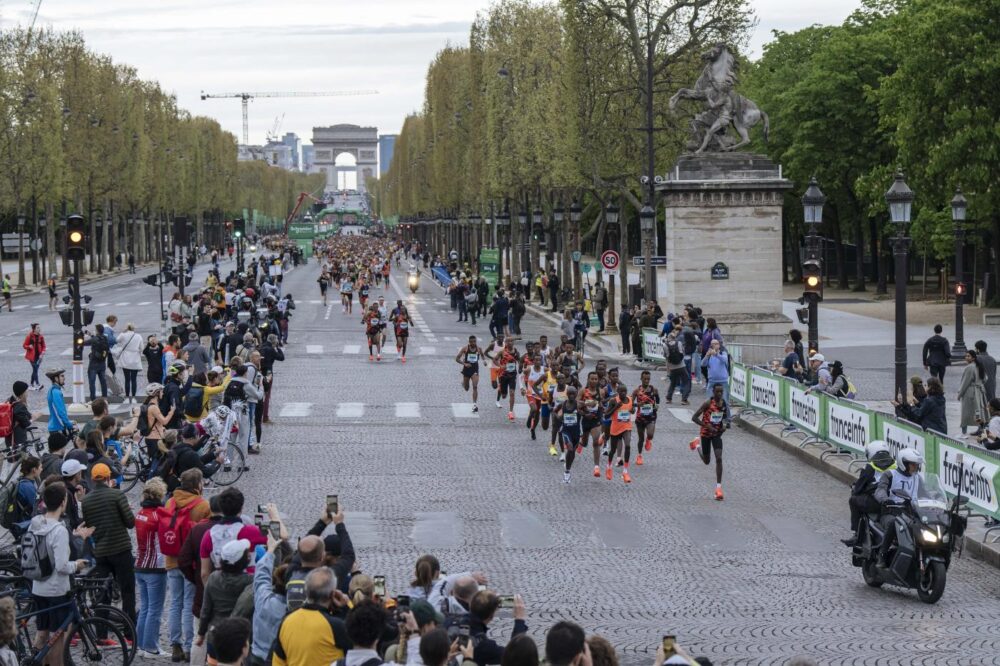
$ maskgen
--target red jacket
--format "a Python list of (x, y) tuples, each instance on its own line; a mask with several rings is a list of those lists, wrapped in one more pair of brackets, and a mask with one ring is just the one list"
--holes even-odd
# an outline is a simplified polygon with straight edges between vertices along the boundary
[(22, 346), (26, 350), (25, 355), (26, 360), (32, 362), (40, 358), (45, 353), (46, 347), (44, 336), (38, 333), (30, 332), (26, 337)]
[(160, 552), (157, 535), (158, 529), (159, 506), (152, 502), (144, 504), (136, 516), (135, 525), (135, 530), (137, 545), (137, 551), (135, 559), (135, 571), (156, 572), (165, 572), (164, 559)]

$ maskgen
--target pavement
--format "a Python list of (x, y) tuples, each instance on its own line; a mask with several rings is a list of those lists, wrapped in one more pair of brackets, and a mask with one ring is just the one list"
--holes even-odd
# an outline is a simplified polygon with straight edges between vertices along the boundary
[[(363, 572), (385, 575), (390, 595), (408, 586), (417, 556), (432, 551), (447, 571), (484, 570), (497, 593), (522, 593), (527, 605), (529, 632), (542, 645), (546, 629), (559, 619), (570, 619), (613, 642), (624, 665), (649, 664), (663, 633), (676, 634), (681, 645), (720, 664), (784, 664), (795, 655), (808, 656), (823, 664), (1000, 664), (1000, 576), (986, 563), (967, 557), (953, 563), (944, 597), (934, 606), (923, 605), (911, 591), (867, 588), (839, 540), (848, 530), (847, 492), (842, 482), (767, 443), (755, 434), (737, 429), (725, 435), (725, 502), (713, 500), (714, 476), (686, 446), (697, 431), (689, 409), (670, 404), (661, 409), (655, 443), (630, 485), (591, 477), (590, 450), (579, 456), (571, 485), (562, 484), (561, 466), (547, 454), (546, 432), (533, 442), (523, 424), (524, 406), (518, 403), (518, 420), (510, 424), (484, 378), (477, 415), (462, 387), (454, 357), (471, 332), (487, 340), (487, 322), (459, 323), (439, 287), (427, 280), (411, 295), (398, 271), (386, 299), (406, 301), (416, 321), (405, 366), (390, 351), (381, 363), (367, 360), (359, 309), (348, 317), (333, 298), (323, 306), (316, 285), (316, 260), (291, 272), (283, 286), (297, 298), (286, 362), (276, 365), (271, 425), (265, 426), (262, 455), (249, 459), (251, 469), (240, 482), (249, 506), (274, 500), (296, 536), (312, 526), (328, 492), (339, 494)], [(19, 300), (13, 316), (0, 315), (0, 383), (26, 377), (27, 363), (16, 359), (29, 320), (42, 322), (51, 352), (43, 366), (68, 363), (69, 332), (39, 297)], [(83, 291), (94, 296), (99, 322), (112, 311), (142, 334), (159, 329), (157, 292), (134, 277), (112, 279)], [(557, 334), (556, 325), (530, 311), (522, 323), (523, 337)], [(508, 637), (512, 621), (505, 610), (491, 634)], [(638, 383), (638, 370), (622, 366), (623, 381), (631, 388)], [(44, 392), (29, 394), (32, 410), (44, 405)], [(588, 351), (588, 366), (601, 350)], [(703, 396), (695, 386), (694, 407)]]

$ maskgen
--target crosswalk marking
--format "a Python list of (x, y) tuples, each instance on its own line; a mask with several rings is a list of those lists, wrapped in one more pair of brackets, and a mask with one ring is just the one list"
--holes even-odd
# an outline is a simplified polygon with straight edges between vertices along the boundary
[(420, 404), (416, 402), (397, 402), (395, 405), (395, 416), (398, 418), (418, 418), (421, 416), (420, 411)]
[(322, 345), (307, 345), (306, 350), (307, 354), (322, 354), (324, 349)]
[(102, 302), (104, 303), (99, 303), (94, 306), (95, 307), (102, 307), (110, 305), (110, 303), (106, 302)]
[(343, 354), (359, 354), (361, 350), (360, 345), (344, 345), (343, 350)]
[(336, 413), (336, 418), (359, 418), (363, 417), (365, 409), (365, 403), (347, 402), (349, 403), (340, 403), (337, 408)]
[(38, 305), (32, 306), (32, 309), (41, 309), (47, 307), (47, 305), (45, 304), (40, 304), (42, 305)]
[(312, 403), (302, 403), (295, 402), (291, 403), (286, 403), (282, 408), (279, 414), (280, 417), (304, 417), (309, 416), (311, 409)]
[(451, 406), (454, 418), (479, 418), (479, 414), (472, 411), (472, 405), (469, 403), (452, 403)]
[(8, 352), (10, 350), (6, 349), (2, 349), (4, 350), (0, 350), (0, 354), (4, 354)]
[(682, 408), (669, 408), (668, 410), (674, 417), (683, 422), (686, 423), (690, 422), (693, 415), (693, 413), (691, 410)]
[(128, 302), (122, 302), (118, 303), (114, 303), (116, 307), (127, 306), (131, 304)]
[(436, 354), (436, 348), (432, 346), (427, 346), (423, 347), (420, 347), (418, 354), (419, 356), (432, 355)]
[(459, 341), (459, 338), (454, 336), (445, 336), (444, 339), (446, 341), (455, 342)]
[(143, 301), (145, 302), (140, 302), (136, 305), (140, 306), (144, 306), (149, 305), (153, 302), (149, 301)]

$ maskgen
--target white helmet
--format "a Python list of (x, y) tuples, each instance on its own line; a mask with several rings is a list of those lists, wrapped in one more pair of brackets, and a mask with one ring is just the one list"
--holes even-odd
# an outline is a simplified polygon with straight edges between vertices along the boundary
[(876, 454), (882, 451), (890, 451), (890, 448), (884, 440), (874, 440), (867, 445), (865, 449), (866, 455), (868, 460), (871, 461)]
[(213, 411), (217, 418), (224, 421), (228, 418), (231, 412), (230, 408), (224, 405), (218, 405)]
[(897, 468), (901, 471), (906, 472), (906, 467), (907, 463), (915, 464), (918, 466), (918, 470), (925, 462), (923, 457), (916, 449), (910, 448), (903, 448), (897, 455)]

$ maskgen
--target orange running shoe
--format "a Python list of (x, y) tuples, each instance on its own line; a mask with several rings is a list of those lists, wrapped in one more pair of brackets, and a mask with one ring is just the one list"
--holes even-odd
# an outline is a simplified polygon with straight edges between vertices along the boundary
[(716, 487), (715, 492), (715, 499), (718, 501), (723, 501), (724, 497), (723, 496), (723, 492), (721, 488), (722, 487)]
[(377, 358), (377, 361), (381, 361), (382, 355), (379, 353), (376, 358)]
[(593, 476), (599, 478), (600, 476), (600, 467), (595, 465), (593, 473)]
[(647, 436), (645, 443), (645, 449), (646, 451), (650, 451), (652, 447), (652, 439), (648, 437)]
[(689, 448), (692, 450), (698, 449), (697, 448), (700, 443), (700, 437), (696, 437), (689, 442)]
[(404, 355), (402, 358), (401, 356), (401, 361), (404, 365), (406, 363), (406, 359)]
[(509, 421), (514, 421), (515, 417), (513, 411), (509, 411), (508, 413), (508, 417)]
[(369, 360), (372, 361), (374, 360), (373, 354), (372, 356), (370, 353), (369, 358)]
[(576, 455), (581, 455), (584, 449), (583, 450), (583, 446), (578, 445), (576, 448)]
[(644, 464), (644, 462), (643, 458), (641, 454), (639, 454), (636, 460), (636, 464), (640, 466)]
[(612, 480), (613, 476), (613, 472), (611, 466), (609, 465), (606, 469), (606, 479), (611, 480)]
[(631, 483), (631, 478), (629, 473), (628, 470), (625, 470), (623, 477), (624, 482), (627, 484)]

